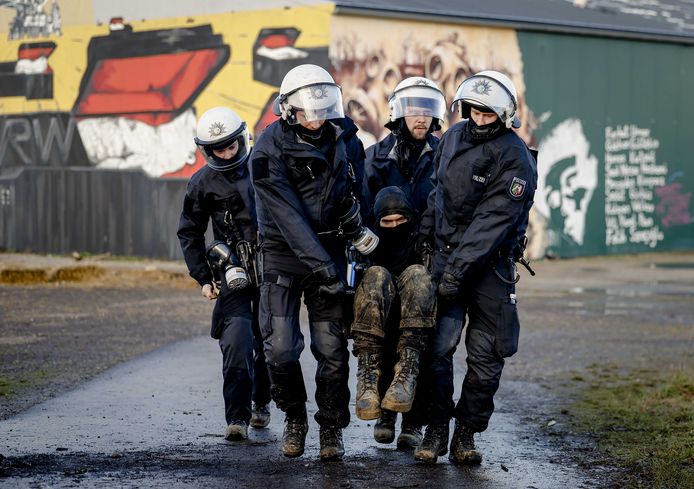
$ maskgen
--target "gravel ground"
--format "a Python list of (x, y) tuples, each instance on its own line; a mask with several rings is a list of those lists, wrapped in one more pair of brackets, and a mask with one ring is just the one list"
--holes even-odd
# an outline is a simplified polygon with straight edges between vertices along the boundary
[[(522, 327), (519, 353), (507, 362), (498, 396), (500, 418), (508, 415), (521, 420), (522, 437), (531, 447), (553, 444), (562, 449), (556, 463), (576, 465), (586, 471), (597, 486), (619, 486), (619, 473), (595, 464), (591, 440), (571, 433), (569, 405), (594, 367), (609, 366), (616, 371), (684, 369), (694, 371), (694, 253), (666, 253), (534, 262), (537, 277), (532, 278), (522, 269), (518, 292)], [(75, 261), (71, 258), (0, 253), (0, 419), (5, 419), (33, 405), (72, 389), (104, 370), (173, 342), (207, 335), (212, 304), (200, 298), (197, 284), (188, 278), (183, 263), (103, 259)], [(163, 475), (168, 466), (187, 458), (200, 459), (204, 453), (189, 449), (172, 453), (135, 455), (102, 460), (102, 470), (127, 471), (129, 466), (147, 465), (142, 478), (158, 478), (166, 486), (176, 474)], [(186, 472), (194, 480), (200, 470), (209, 476), (222, 463), (226, 468), (219, 482), (236, 467), (221, 447), (213, 449), (208, 459)], [(319, 469), (307, 463), (309, 480), (344, 476), (346, 468)], [(289, 481), (294, 465), (281, 460), (271, 469), (257, 472)], [(454, 480), (456, 474), (425, 472), (413, 487)], [(74, 460), (64, 457), (57, 468), (67, 475), (92, 459), (77, 456)], [(38, 282), (31, 284), (3, 283), (21, 276), (11, 271), (23, 271)], [(368, 457), (357, 461), (366, 477), (377, 469)], [(99, 267), (76, 278), (73, 266)], [(396, 458), (389, 461), (405, 472), (406, 461)], [(464, 368), (464, 351), (456, 355), (459, 370)], [(46, 270), (38, 279), (27, 270)], [(320, 483), (325, 487), (351, 487), (340, 484)], [(263, 487), (261, 478), (249, 487)], [(42, 468), (40, 457), (31, 462)], [(369, 487), (371, 483), (357, 484), (353, 487)], [(56, 464), (52, 457), (43, 464)], [(457, 370), (456, 382), (463, 379)]]
[[(66, 391), (110, 367), (175, 341), (208, 334), (212, 303), (200, 298), (198, 284), (188, 277), (183, 264), (168, 262), (99, 260), (83, 260), (76, 262), (73, 258), (0, 253), (0, 388), (8, 395), (0, 396), (0, 419), (4, 419), (30, 406)], [(79, 281), (47, 281), (22, 285), (22, 277), (31, 279), (33, 271), (46, 271), (47, 280), (70, 273)], [(74, 272), (75, 267), (86, 267), (88, 272), (82, 275)], [(1, 283), (8, 276), (17, 283)], [(93, 273), (93, 267), (97, 267), (100, 273)]]

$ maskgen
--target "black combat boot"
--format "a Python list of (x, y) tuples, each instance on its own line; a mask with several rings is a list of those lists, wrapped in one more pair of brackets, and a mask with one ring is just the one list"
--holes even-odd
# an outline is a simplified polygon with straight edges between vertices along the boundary
[(378, 389), (378, 385), (381, 372), (380, 366), (381, 362), (381, 353), (368, 350), (358, 353), (357, 385), (356, 398), (356, 415), (359, 419), (366, 420), (378, 419), (381, 414), (380, 401), (380, 397)]
[(250, 421), (250, 425), (254, 428), (259, 429), (267, 427), (270, 421), (271, 414), (268, 405), (259, 405), (253, 402), (252, 412), (252, 416)]
[(413, 449), (420, 445), (422, 441), (422, 429), (421, 425), (412, 424), (404, 421), (401, 424), (401, 431), (397, 440), (397, 448), (402, 449)]
[(397, 413), (391, 411), (383, 410), (381, 416), (376, 423), (374, 427), (374, 439), (379, 443), (387, 444), (392, 443), (395, 437), (395, 426)]
[(449, 460), (453, 463), (467, 465), (477, 465), (481, 463), (482, 459), (482, 454), (475, 449), (474, 440), (474, 431), (456, 421), (450, 447)]
[(400, 358), (395, 367), (395, 375), (393, 380), (382, 400), (381, 408), (397, 412), (407, 412), (411, 410), (414, 399), (420, 360), (420, 351), (410, 347), (404, 347), (400, 353)]
[(414, 454), (416, 460), (431, 463), (436, 463), (438, 456), (446, 455), (448, 443), (449, 429), (448, 424), (431, 424), (427, 426), (424, 437), (421, 444), (415, 449)]
[(282, 450), (285, 456), (290, 457), (297, 457), (302, 455), (304, 451), (306, 435), (308, 431), (308, 422), (305, 410), (302, 414), (296, 415), (287, 415), (285, 419), (285, 427), (282, 440)]
[(345, 453), (342, 436), (342, 429), (337, 427), (325, 426), (320, 426), (320, 460), (325, 461), (338, 460), (342, 458)]

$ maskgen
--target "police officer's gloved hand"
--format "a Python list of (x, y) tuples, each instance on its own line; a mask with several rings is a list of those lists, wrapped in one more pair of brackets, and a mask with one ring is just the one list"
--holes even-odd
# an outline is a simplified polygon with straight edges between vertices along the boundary
[(318, 283), (318, 295), (323, 297), (332, 296), (340, 296), (346, 294), (346, 288), (339, 274), (338, 274), (336, 266), (332, 263), (328, 263), (312, 270), (312, 275)]
[(450, 273), (448, 272), (444, 272), (439, 282), (438, 287), (438, 294), (442, 297), (453, 297), (457, 295), (460, 291), (461, 284), (459, 280)]

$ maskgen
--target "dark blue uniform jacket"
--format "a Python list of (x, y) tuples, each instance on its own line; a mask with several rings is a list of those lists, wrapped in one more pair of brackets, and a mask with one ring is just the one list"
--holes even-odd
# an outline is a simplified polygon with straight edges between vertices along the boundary
[[(369, 147), (366, 151), (364, 187), (365, 198), (372, 207), (376, 194), (383, 188), (389, 186), (397, 186), (404, 191), (412, 206), (415, 216), (421, 216), (427, 206), (427, 198), (433, 187), (431, 176), (433, 169), (433, 158), (440, 139), (430, 134), (427, 137), (426, 143), (415, 168), (410, 169), (409, 176), (404, 174), (400, 168), (395, 151), (397, 137), (391, 133), (381, 141)], [(368, 223), (371, 223), (371, 216)]]
[(341, 254), (344, 259), (346, 239), (334, 232), (338, 227), (338, 219), (344, 211), (344, 201), (351, 194), (361, 201), (363, 215), (366, 209), (359, 183), (363, 178), (364, 151), (361, 141), (356, 137), (357, 128), (349, 118), (325, 121), (332, 125), (335, 133), (335, 142), (328, 156), (300, 138), (296, 132), (282, 120), (275, 121), (266, 128), (255, 145), (252, 156), (252, 171), (255, 188), (259, 231), (261, 237), (265, 268), (278, 270), (298, 275), (306, 275), (312, 270), (337, 259)]
[(537, 180), (536, 161), (524, 142), (515, 132), (506, 129), (493, 139), (482, 142), (474, 141), (466, 128), (467, 121), (461, 121), (450, 128), (442, 138), (434, 160), (435, 172), (433, 178), (435, 187), (429, 197), (429, 203), (420, 228), (421, 233), (435, 238), (434, 276), (439, 277), (446, 270), (462, 282), (470, 278), (485, 265), (498, 258), (500, 254), (511, 254), (528, 227), (528, 212), (532, 206)]
[(238, 240), (246, 240), (255, 244), (257, 232), (254, 192), (251, 182), (249, 169), (246, 164), (237, 169), (221, 172), (205, 166), (196, 172), (189, 181), (179, 222), (178, 235), (185, 261), (192, 277), (201, 285), (212, 282), (212, 273), (206, 260), (205, 232), (211, 217), (214, 240), (228, 241), (234, 250)]

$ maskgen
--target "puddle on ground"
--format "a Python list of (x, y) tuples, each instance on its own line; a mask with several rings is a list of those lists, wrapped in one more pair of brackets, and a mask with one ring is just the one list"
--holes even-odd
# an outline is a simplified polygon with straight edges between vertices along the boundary
[(653, 263), (649, 264), (650, 269), (651, 268), (677, 269), (694, 269), (694, 262), (665, 262), (663, 263)]

